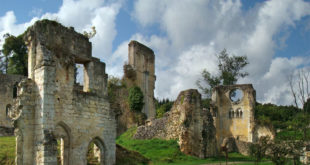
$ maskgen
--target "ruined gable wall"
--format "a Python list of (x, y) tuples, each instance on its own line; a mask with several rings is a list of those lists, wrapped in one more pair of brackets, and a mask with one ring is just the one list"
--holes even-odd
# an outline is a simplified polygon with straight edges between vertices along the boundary
[(25, 78), (25, 76), (19, 75), (15, 75), (1, 74), (0, 72), (0, 126), (7, 127), (13, 127), (13, 126), (9, 117), (7, 117), (7, 107), (12, 106), (14, 101), (13, 95), (13, 91), (14, 85), (17, 85), (21, 80)]
[[(215, 122), (217, 141), (218, 139), (218, 145), (221, 145), (225, 137), (226, 138), (232, 137), (238, 140), (246, 142), (253, 142), (254, 120), (255, 93), (255, 91), (251, 84), (246, 84), (242, 85), (218, 86), (213, 89), (212, 96), (212, 103), (213, 107), (212, 110), (215, 115), (214, 120)], [(234, 89), (239, 89), (243, 91), (243, 97), (240, 101), (235, 103), (230, 100), (230, 92)], [(229, 111), (232, 110), (235, 112), (239, 109), (242, 110), (242, 117), (235, 117), (233, 118), (229, 117)]]
[[(65, 164), (86, 164), (86, 155), (89, 143), (93, 140), (101, 144), (104, 155), (104, 164), (114, 164), (115, 160), (115, 139), (116, 131), (115, 116), (109, 105), (106, 86), (107, 78), (105, 71), (105, 64), (96, 59), (91, 57), (91, 45), (87, 38), (77, 33), (54, 22), (44, 21), (37, 22), (34, 26), (29, 28), (26, 34), (27, 43), (29, 50), (29, 77), (32, 79), (25, 83), (21, 83), (19, 90), (18, 101), (16, 107), (22, 107), (22, 114), (16, 115), (15, 122), (17, 130), (17, 156), (18, 164), (51, 164), (56, 163), (57, 138), (63, 138), (65, 149), (64, 154)], [(84, 64), (84, 86), (82, 90), (74, 81), (74, 67), (75, 63), (79, 63)], [(15, 108), (16, 114), (18, 114), (18, 108)]]

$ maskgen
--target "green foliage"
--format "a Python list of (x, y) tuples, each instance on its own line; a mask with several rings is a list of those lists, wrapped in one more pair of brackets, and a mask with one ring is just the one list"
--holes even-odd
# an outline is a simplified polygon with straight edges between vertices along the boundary
[(108, 94), (109, 98), (111, 101), (115, 101), (116, 97), (117, 97), (117, 93), (116, 93), (118, 89), (125, 87), (125, 85), (122, 80), (121, 80), (118, 78), (113, 76), (109, 76), (107, 88), (108, 88)]
[(261, 104), (257, 103), (257, 104), (255, 107), (255, 118), (257, 122), (258, 123), (264, 125), (271, 125), (276, 129), (285, 129), (289, 127), (290, 127), (291, 123), (290, 122), (295, 116), (298, 112), (301, 112), (301, 110), (293, 106), (279, 106), (272, 104)]
[(259, 162), (266, 156), (266, 152), (268, 148), (268, 143), (270, 139), (269, 137), (261, 137), (257, 143), (253, 143), (251, 144), (249, 149), (250, 153), (250, 155), (254, 157), (256, 159), (255, 164), (259, 164), (257, 163)]
[(210, 105), (211, 99), (207, 98), (203, 98), (205, 99), (202, 99), (202, 107), (208, 109), (210, 108)]
[[(218, 68), (220, 72), (220, 74), (215, 76), (216, 75), (211, 75), (211, 73), (205, 69), (202, 72), (202, 81), (200, 80), (199, 79), (196, 83), (197, 85), (206, 95), (209, 99), (211, 96), (212, 88), (213, 88), (218, 85), (230, 85), (235, 84), (240, 77), (242, 78), (248, 75), (248, 73), (246, 72), (241, 72), (242, 69), (249, 63), (246, 56), (232, 56), (230, 57), (227, 52), (225, 48), (217, 57), (218, 57)], [(205, 85), (201, 84), (204, 83)]]
[(309, 114), (310, 114), (310, 99), (309, 97), (303, 106), (303, 111)]
[(2, 59), (4, 59), (2, 62), (3, 69), (5, 73), (12, 74), (17, 74), (24, 75), (26, 76), (28, 72), (27, 67), (28, 64), (27, 59), (28, 59), (27, 54), (27, 48), (24, 42), (23, 37), (22, 35), (16, 37), (12, 35), (6, 34), (5, 37), (5, 41), (3, 45), (2, 54), (3, 54)]
[(130, 110), (138, 112), (141, 112), (142, 109), (144, 104), (143, 100), (143, 96), (144, 97), (142, 92), (140, 88), (136, 86), (129, 89), (129, 95), (128, 100), (130, 108)]
[(169, 100), (168, 98), (166, 99), (161, 100), (163, 101), (157, 101), (157, 100), (155, 101), (156, 113), (156, 118), (160, 118), (163, 117), (164, 113), (169, 112), (172, 107), (174, 102)]

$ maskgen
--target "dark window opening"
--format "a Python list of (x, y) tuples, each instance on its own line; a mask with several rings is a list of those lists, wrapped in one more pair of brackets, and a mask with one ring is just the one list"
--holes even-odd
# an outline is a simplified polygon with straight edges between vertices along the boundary
[(13, 87), (13, 98), (17, 98), (17, 83), (15, 83)]

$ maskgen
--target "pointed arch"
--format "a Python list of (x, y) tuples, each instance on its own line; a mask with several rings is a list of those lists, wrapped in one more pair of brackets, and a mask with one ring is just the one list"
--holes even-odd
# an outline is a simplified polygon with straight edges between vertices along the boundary
[(97, 156), (100, 163), (100, 165), (105, 165), (106, 163), (105, 164), (106, 159), (104, 159), (105, 157), (106, 151), (105, 153), (106, 149), (105, 145), (103, 141), (100, 137), (95, 137), (89, 142), (88, 147), (89, 148), (92, 144), (93, 142), (98, 149), (100, 150), (98, 150), (99, 152), (95, 155)]
[(67, 165), (71, 164), (70, 156), (71, 152), (71, 130), (69, 126), (62, 121), (61, 121), (59, 122), (58, 122), (55, 128), (54, 135), (57, 140), (58, 140), (58, 144), (60, 141), (60, 161), (61, 165)]

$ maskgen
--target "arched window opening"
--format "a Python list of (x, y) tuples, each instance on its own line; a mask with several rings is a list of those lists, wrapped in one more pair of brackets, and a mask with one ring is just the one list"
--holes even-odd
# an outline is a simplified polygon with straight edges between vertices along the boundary
[(243, 113), (241, 109), (240, 110), (239, 114), (240, 112), (240, 118), (242, 118)]
[(13, 98), (17, 98), (17, 83), (18, 85), (17, 81), (13, 86)]
[(229, 118), (232, 118), (231, 109), (229, 112)]
[(239, 118), (239, 110), (237, 110), (236, 113), (236, 118)]
[(57, 124), (57, 125), (55, 128), (54, 135), (57, 141), (57, 154), (54, 156), (57, 156), (57, 164), (62, 165), (68, 165), (70, 161), (70, 129), (65, 123), (61, 122)]
[(65, 161), (64, 152), (65, 149), (64, 144), (64, 139), (62, 138), (57, 138), (57, 164), (61, 165), (65, 165)]
[(12, 107), (9, 103), (6, 107), (6, 117), (9, 118), (9, 113)]
[(87, 158), (87, 165), (104, 165), (104, 146), (101, 140), (96, 138), (93, 140), (92, 140), (88, 147), (86, 158)]
[(235, 116), (235, 114), (233, 110), (231, 112), (231, 118), (234, 118)]

